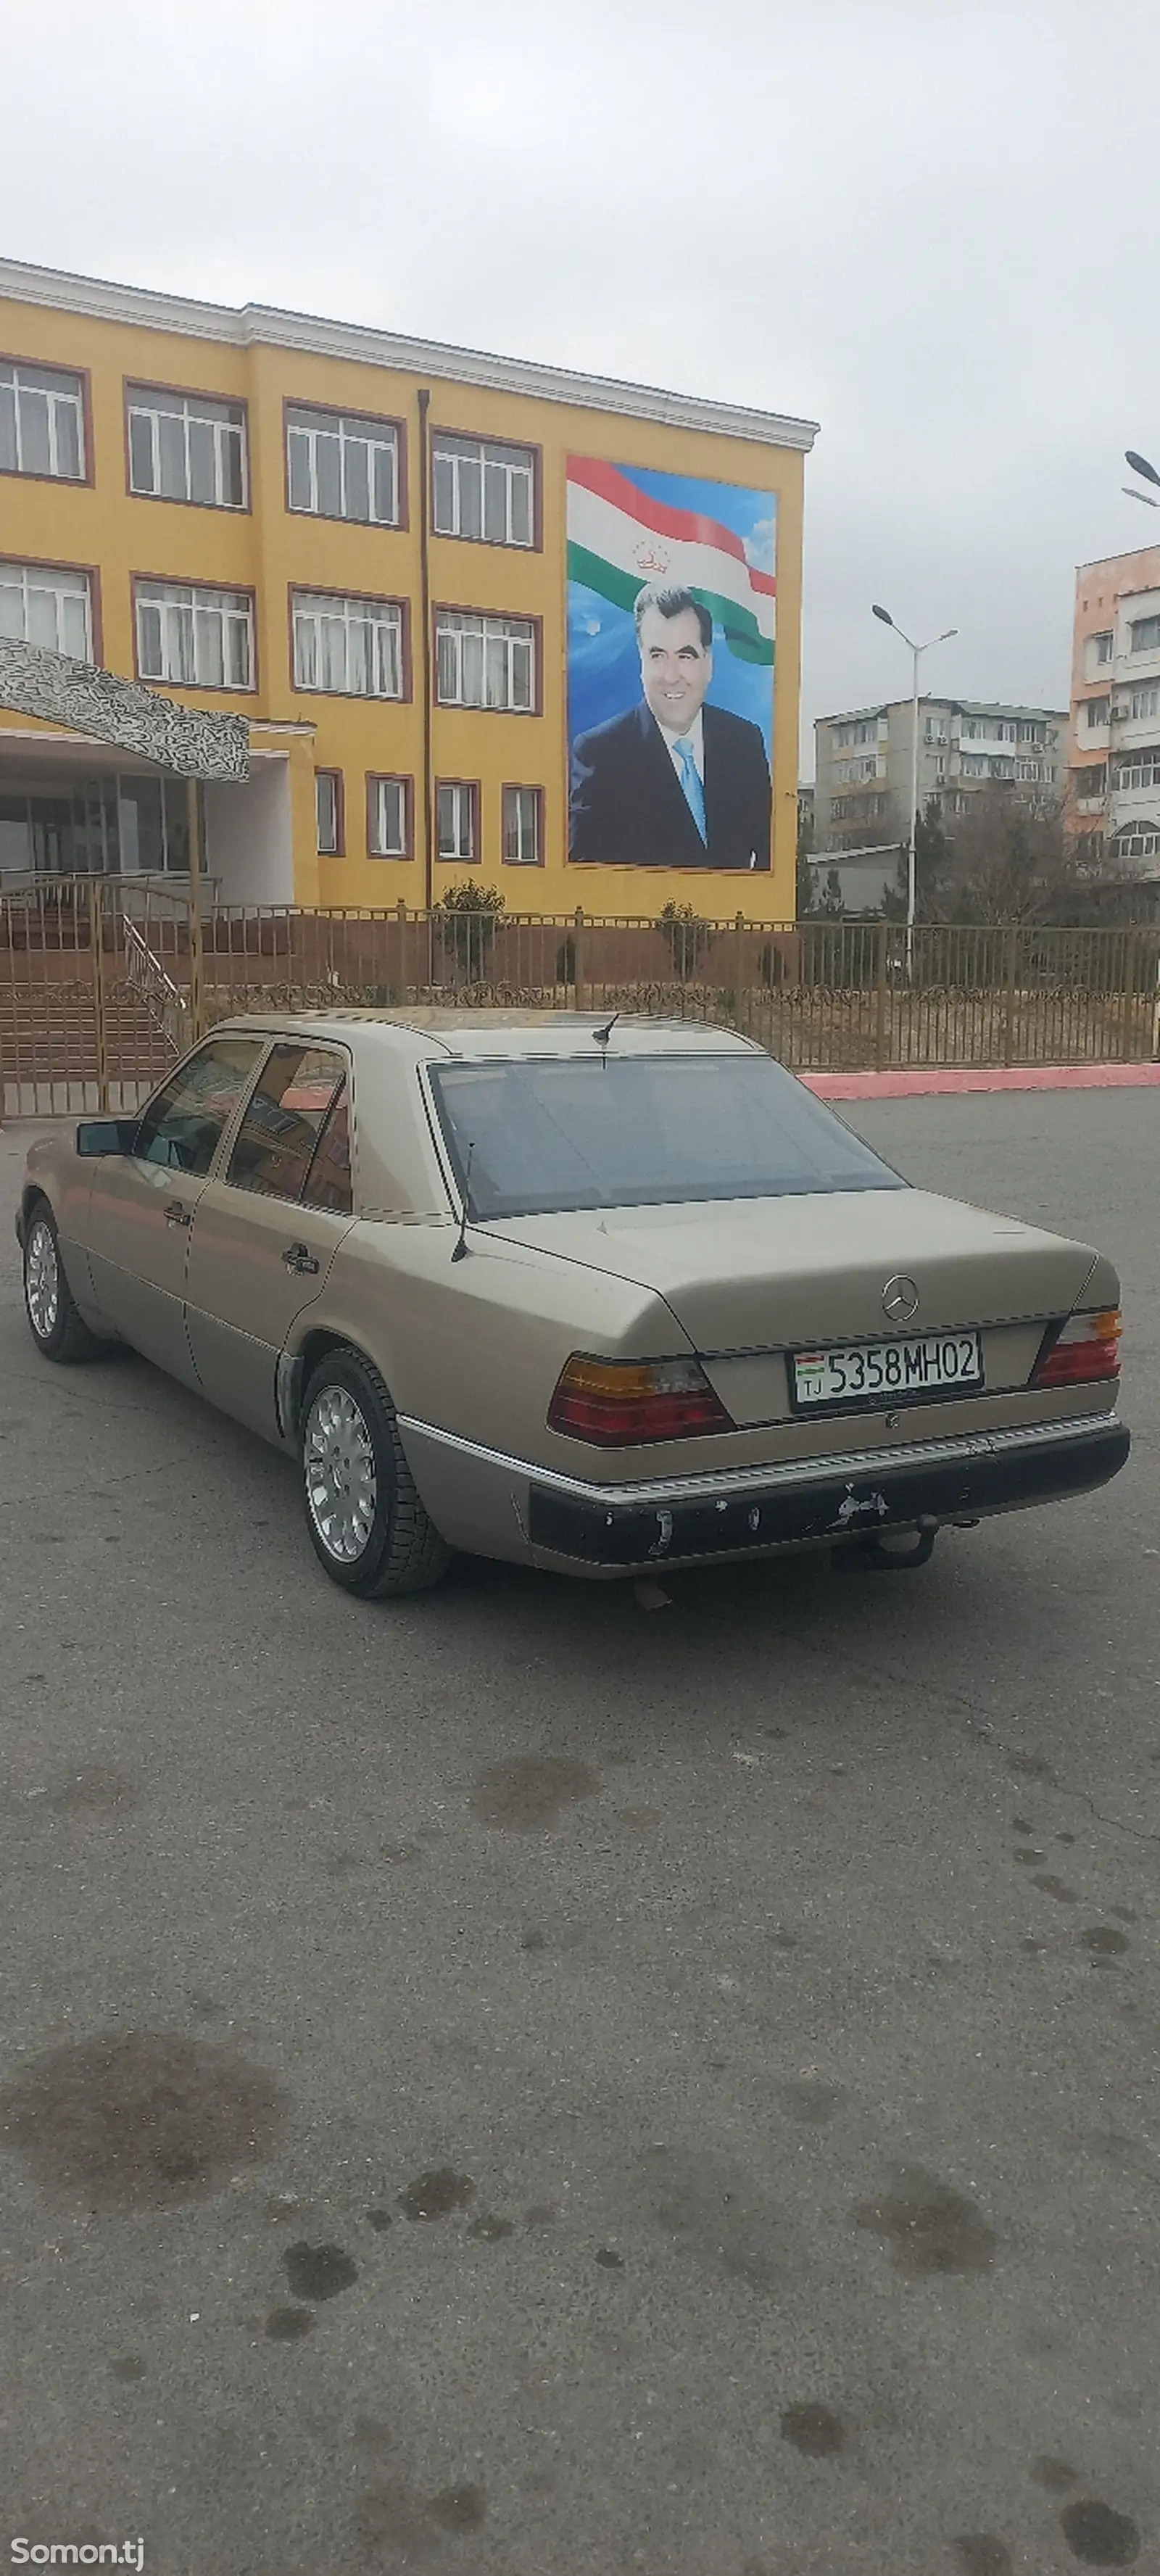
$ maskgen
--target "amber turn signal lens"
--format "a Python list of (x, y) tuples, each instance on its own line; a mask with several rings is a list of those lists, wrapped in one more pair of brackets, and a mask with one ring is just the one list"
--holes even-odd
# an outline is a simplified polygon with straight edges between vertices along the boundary
[(1119, 1309), (1075, 1315), (1048, 1334), (1030, 1382), (1035, 1389), (1062, 1387), (1115, 1380), (1120, 1370), (1121, 1315)]
[(632, 1446), (736, 1428), (696, 1360), (613, 1362), (573, 1353), (563, 1368), (549, 1408), (548, 1421), (551, 1428), (597, 1446)]

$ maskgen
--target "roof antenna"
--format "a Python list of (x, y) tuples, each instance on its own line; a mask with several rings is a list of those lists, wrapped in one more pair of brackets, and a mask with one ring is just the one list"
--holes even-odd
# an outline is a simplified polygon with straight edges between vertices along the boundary
[(474, 1152), (474, 1141), (470, 1141), (468, 1148), (463, 1189), (463, 1198), (460, 1224), (456, 1242), (451, 1255), (452, 1263), (457, 1262), (468, 1256), (470, 1248), (466, 1243), (465, 1236), (468, 1219), (468, 1213), (471, 1171)]
[(611, 1015), (606, 1024), (592, 1031), (593, 1041), (603, 1049), (607, 1048), (613, 1028), (621, 1014), (618, 1009)]

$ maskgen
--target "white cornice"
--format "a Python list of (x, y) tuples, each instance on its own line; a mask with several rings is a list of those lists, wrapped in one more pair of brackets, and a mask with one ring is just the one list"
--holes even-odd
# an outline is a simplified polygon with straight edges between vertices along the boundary
[(0, 297), (75, 313), (85, 317), (242, 346), (264, 344), (586, 408), (808, 453), (819, 430), (816, 422), (427, 341), (253, 304), (234, 309), (0, 258)]

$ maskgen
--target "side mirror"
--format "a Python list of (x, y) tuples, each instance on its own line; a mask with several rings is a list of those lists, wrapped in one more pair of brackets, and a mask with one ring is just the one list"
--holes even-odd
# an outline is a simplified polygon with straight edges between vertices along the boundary
[(135, 1118), (98, 1118), (80, 1121), (76, 1133), (76, 1149), (78, 1156), (85, 1158), (126, 1155), (132, 1152), (140, 1121)]

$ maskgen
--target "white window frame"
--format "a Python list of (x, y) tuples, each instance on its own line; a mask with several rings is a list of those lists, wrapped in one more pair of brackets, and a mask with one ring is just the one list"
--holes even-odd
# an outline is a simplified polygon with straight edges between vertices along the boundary
[(1097, 699), (1089, 699), (1084, 702), (1084, 727), (1088, 731), (1101, 729), (1110, 722), (1110, 696)]
[[(157, 498), (186, 505), (241, 510), (249, 507), (247, 417), (244, 403), (177, 392), (135, 383), (127, 391), (130, 492), (136, 497)], [(177, 422), (184, 468), (184, 490), (175, 493), (162, 490), (161, 421)], [(193, 494), (191, 441), (194, 431), (209, 430), (213, 461), (213, 496), (208, 500)], [(150, 481), (139, 481), (135, 447), (135, 425), (148, 441)], [(231, 441), (236, 441), (241, 497), (236, 500), (227, 490), (227, 460)]]
[(542, 788), (509, 783), (502, 788), (502, 859), (506, 866), (540, 866), (543, 862), (543, 819), (544, 801)]
[[(375, 859), (408, 859), (411, 854), (411, 780), (399, 774), (373, 773), (368, 777), (368, 812), (367, 843), (368, 857)], [(397, 847), (389, 845), (383, 827), (386, 800), (381, 792), (386, 789), (395, 789), (398, 796), (400, 843)]]
[(315, 769), (316, 845), (319, 855), (342, 855), (343, 792), (342, 773), (332, 768)]
[[(0, 636), (38, 644), (86, 662), (93, 661), (92, 577), (86, 572), (65, 567), (22, 563), (0, 558), (0, 590), (6, 605), (17, 600), (20, 608), (15, 614), (8, 605), (8, 619), (0, 617)], [(52, 635), (45, 631), (51, 623)]]
[[(1, 470), (33, 477), (81, 482), (86, 480), (85, 428), (83, 378), (74, 371), (35, 367), (29, 362), (0, 360), (0, 404), (8, 392), (12, 399), (12, 425), (15, 462)], [(28, 436), (21, 405), (27, 401), (45, 403), (49, 463), (47, 468), (27, 463), (21, 450)], [(78, 463), (75, 470), (60, 463), (60, 434), (62, 417), (72, 417)]]
[(1143, 749), (1131, 756), (1123, 756), (1115, 768), (1112, 783), (1114, 792), (1131, 792), (1160, 786), (1160, 748)]
[[(403, 605), (399, 601), (348, 594), (317, 593), (294, 588), (291, 593), (293, 644), (293, 686), (304, 693), (399, 701), (405, 699), (405, 670)], [(368, 685), (352, 685), (353, 678)]]
[[(292, 513), (342, 520), (355, 524), (397, 527), (400, 523), (400, 445), (397, 425), (387, 419), (363, 418), (304, 404), (288, 404), (286, 413), (287, 503)], [(319, 497), (318, 444), (320, 437), (337, 440), (340, 507), (336, 512), (322, 506)], [(349, 451), (356, 447), (365, 447), (368, 509), (366, 517), (349, 507)], [(390, 456), (390, 511), (382, 512), (376, 508), (376, 459), (381, 455)], [(309, 498), (293, 498), (298, 465), (304, 469)]]
[[(437, 535), (534, 551), (536, 540), (536, 460), (533, 450), (436, 428), (432, 433), (432, 531)], [(470, 473), (479, 476), (479, 530), (464, 529), (464, 481)], [(488, 533), (486, 525), (488, 500), (493, 496), (502, 502), (503, 534)], [(527, 535), (514, 533), (516, 489), (522, 491), (526, 505)]]
[(162, 685), (221, 689), (234, 693), (251, 693), (256, 686), (253, 601), (250, 594), (221, 586), (138, 580), (135, 586), (135, 619), (138, 677)]
[[(443, 864), (475, 865), (479, 860), (478, 837), (478, 783), (459, 780), (438, 780), (436, 784), (436, 832), (438, 859)], [(454, 846), (444, 846), (443, 813), (443, 798), (451, 799), (452, 833), (448, 836)]]
[[(1160, 651), (1160, 615), (1155, 614), (1129, 622), (1129, 651), (1131, 655)], [(1152, 630), (1146, 642), (1136, 640), (1146, 629)]]
[(1094, 658), (1097, 666), (1109, 664), (1114, 659), (1114, 630), (1103, 630), (1093, 633), (1092, 640), (1095, 650)]
[(1112, 849), (1118, 857), (1149, 858), (1160, 854), (1160, 826), (1145, 824), (1125, 827), (1115, 834)]
[(436, 700), (438, 704), (521, 714), (537, 713), (536, 626), (532, 620), (436, 608)]
[(1133, 689), (1130, 704), (1130, 720), (1135, 721), (1145, 720), (1160, 713), (1160, 683), (1153, 682), (1144, 684)]

